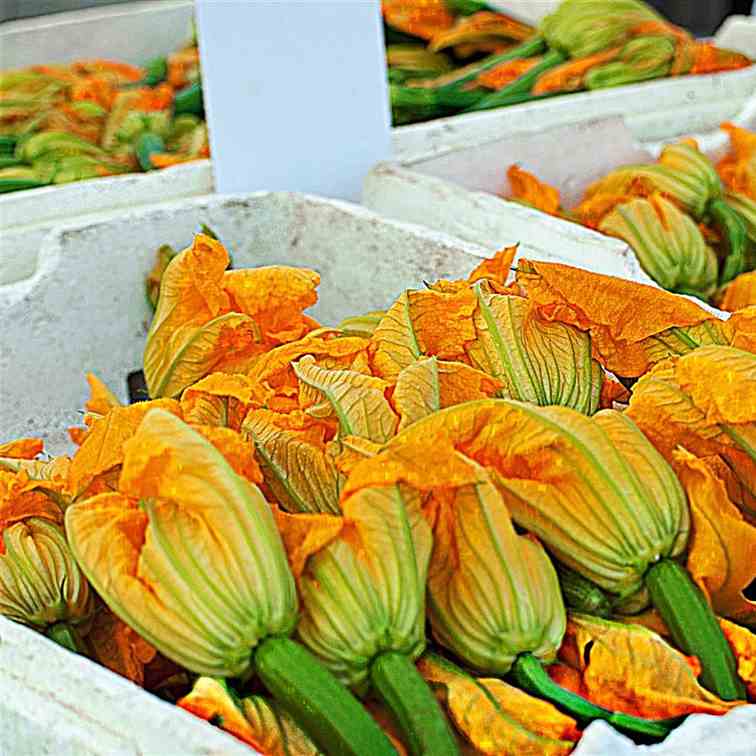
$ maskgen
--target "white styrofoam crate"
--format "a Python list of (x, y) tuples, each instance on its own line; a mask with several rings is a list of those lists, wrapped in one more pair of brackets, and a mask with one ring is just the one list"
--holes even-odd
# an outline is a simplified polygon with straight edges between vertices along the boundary
[[(420, 287), (426, 279), (466, 276), (486, 252), (483, 248), (414, 226), (389, 221), (354, 205), (295, 194), (262, 192), (243, 196), (198, 198), (113, 215), (91, 223), (73, 223), (50, 234), (42, 246), (38, 268), (31, 279), (0, 287), (0, 441), (21, 435), (42, 435), (51, 453), (71, 451), (64, 428), (81, 420), (77, 411), (86, 399), (85, 371), (94, 371), (125, 401), (127, 373), (140, 368), (148, 313), (142, 285), (159, 244), (185, 245), (202, 222), (209, 224), (229, 246), (236, 268), (277, 263), (312, 267), (320, 273), (319, 302), (310, 312), (323, 323), (332, 324), (349, 315), (386, 307), (405, 287)], [(0, 618), (0, 716), (3, 754), (10, 756), (138, 756), (194, 756), (235, 755), (253, 751), (90, 661), (71, 654), (31, 631)], [(749, 707), (720, 718), (693, 715), (665, 743), (645, 751), (600, 722), (590, 725), (574, 753), (578, 756), (615, 753), (619, 755), (704, 756), (696, 744), (716, 742), (719, 756), (746, 756), (756, 736), (756, 707)]]
[[(140, 209), (88, 224), (72, 224), (48, 236), (42, 248), (39, 267), (31, 279), (0, 288), (0, 382), (3, 437), (42, 434), (52, 452), (66, 451), (65, 426), (79, 422), (78, 410), (86, 398), (83, 372), (93, 370), (125, 400), (125, 374), (140, 367), (148, 312), (143, 293), (143, 280), (160, 243), (185, 244), (202, 221), (212, 226), (231, 249), (237, 267), (278, 263), (311, 266), (321, 274), (320, 300), (311, 313), (325, 323), (335, 323), (344, 316), (386, 306), (402, 289), (436, 278), (466, 275), (485, 250), (426, 230), (382, 219), (366, 210), (338, 202), (284, 193), (258, 193), (241, 197), (211, 197), (187, 200), (158, 208)], [(72, 655), (31, 631), (0, 618), (0, 719), (9, 756), (146, 754), (158, 756), (251, 753), (247, 748), (91, 662)], [(623, 756), (648, 753), (670, 756), (705, 754), (692, 745), (717, 742), (721, 756), (745, 756), (756, 732), (756, 706), (719, 718), (692, 716), (667, 743), (645, 751), (602, 724), (591, 725), (574, 753), (578, 756), (614, 752)]]
[[(0, 30), (0, 70), (19, 68), (37, 64), (67, 63), (77, 59), (104, 58), (138, 64), (179, 49), (190, 37), (193, 0), (161, 0), (97, 8), (5, 23)], [(101, 178), (0, 195), (0, 284), (19, 280), (33, 273), (40, 241), (57, 223), (115, 208), (126, 208), (212, 192), (214, 187), (210, 160), (202, 160), (160, 171)]]
[[(365, 179), (362, 202), (365, 206), (388, 217), (424, 225), (493, 250), (520, 242), (519, 256), (549, 258), (558, 257), (585, 269), (656, 285), (643, 270), (630, 246), (623, 241), (496, 196), (507, 192), (506, 169), (514, 163), (559, 189), (563, 204), (569, 208), (576, 204), (589, 184), (618, 166), (653, 160), (663, 143), (638, 144), (621, 118), (607, 118), (567, 124), (538, 132), (527, 131), (489, 140), (468, 140), (459, 144), (394, 163), (379, 163)], [(724, 131), (697, 135), (703, 149), (715, 158), (727, 150), (728, 138)], [(734, 122), (752, 128), (756, 127), (756, 99), (754, 95)]]

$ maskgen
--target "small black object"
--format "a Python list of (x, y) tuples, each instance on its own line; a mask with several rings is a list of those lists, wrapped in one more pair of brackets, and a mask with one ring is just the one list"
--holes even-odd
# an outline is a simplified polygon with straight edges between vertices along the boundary
[(138, 370), (130, 373), (127, 377), (127, 381), (129, 397), (129, 403), (134, 404), (140, 402), (149, 400), (149, 396), (146, 385), (144, 374), (142, 370)]

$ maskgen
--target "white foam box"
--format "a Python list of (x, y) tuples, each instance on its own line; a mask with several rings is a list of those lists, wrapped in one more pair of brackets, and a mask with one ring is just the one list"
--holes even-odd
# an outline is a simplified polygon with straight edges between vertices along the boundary
[[(612, 117), (566, 124), (537, 132), (525, 131), (494, 139), (478, 140), (473, 139), (401, 161), (380, 163), (371, 170), (364, 183), (362, 200), (364, 205), (388, 217), (420, 224), (484, 246), (490, 250), (520, 243), (519, 256), (549, 259), (557, 256), (579, 267), (646, 283), (653, 283), (640, 266), (632, 249), (623, 241), (502, 198), (510, 189), (506, 173), (508, 166), (516, 164), (558, 189), (564, 206), (570, 208), (576, 204), (589, 184), (618, 166), (654, 160), (664, 143), (638, 143), (622, 118)], [(722, 131), (696, 135), (703, 149), (715, 159), (726, 151), (729, 138)], [(756, 100), (755, 96), (744, 107), (735, 122), (751, 128), (756, 127)]]
[[(191, 37), (192, 0), (160, 0), (160, 2), (132, 2), (128, 4), (63, 13), (5, 23), (0, 30), (0, 70), (19, 68), (37, 64), (66, 63), (85, 58), (104, 58), (138, 64), (179, 49)], [(79, 216), (94, 216), (109, 209), (133, 207), (213, 192), (212, 166), (208, 159), (157, 171), (102, 178), (0, 195), (0, 283), (8, 283), (26, 277), (33, 272), (39, 247), (44, 236), (58, 223)]]
[[(305, 265), (321, 273), (320, 298), (310, 314), (330, 325), (349, 315), (385, 307), (406, 287), (421, 287), (426, 280), (467, 275), (486, 250), (416, 226), (385, 220), (362, 208), (340, 202), (284, 193), (258, 193), (239, 197), (207, 197), (121, 213), (89, 223), (73, 223), (52, 233), (43, 243), (38, 267), (31, 279), (0, 287), (0, 441), (22, 435), (42, 435), (51, 453), (71, 452), (64, 428), (81, 423), (78, 411), (86, 399), (85, 371), (94, 371), (126, 401), (126, 374), (140, 368), (149, 312), (144, 295), (144, 280), (159, 244), (186, 245), (201, 222), (212, 226), (229, 247), (236, 268), (273, 264)], [(86, 659), (74, 655), (28, 629), (0, 618), (0, 719), (3, 756), (139, 756), (235, 756), (254, 751)], [(678, 756), (747, 756), (756, 738), (756, 707), (748, 706), (722, 717), (692, 716), (662, 744), (647, 749), (636, 746), (601, 722), (589, 726), (574, 753), (579, 756), (600, 754)]]

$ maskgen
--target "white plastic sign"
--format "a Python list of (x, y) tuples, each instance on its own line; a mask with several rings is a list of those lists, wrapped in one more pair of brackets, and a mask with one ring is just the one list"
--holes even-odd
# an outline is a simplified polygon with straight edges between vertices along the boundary
[(391, 137), (388, 93), (379, 0), (197, 0), (197, 19), (203, 74), (203, 87), (217, 191), (224, 194), (265, 189), (299, 191), (346, 199), (359, 199), (363, 177), (374, 163), (391, 155)]

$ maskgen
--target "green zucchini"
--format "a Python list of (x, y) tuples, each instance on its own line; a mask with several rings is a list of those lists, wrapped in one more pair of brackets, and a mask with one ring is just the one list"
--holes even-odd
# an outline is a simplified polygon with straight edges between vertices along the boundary
[(17, 137), (13, 135), (0, 135), (0, 154), (4, 155), (13, 153), (15, 149), (17, 141)]
[(141, 83), (152, 88), (166, 80), (168, 69), (166, 57), (159, 57), (153, 59), (146, 64), (145, 69), (145, 75)]
[(439, 90), (456, 88), (473, 81), (482, 73), (504, 63), (515, 59), (532, 57), (546, 50), (546, 44), (543, 38), (537, 36), (528, 40), (504, 53), (489, 56), (476, 65), (465, 67), (463, 75), (442, 85)]
[(393, 652), (383, 652), (372, 662), (370, 676), (373, 689), (379, 696), (393, 715), (412, 756), (459, 756), (460, 751), (450, 725), (428, 685), (417, 670), (413, 662), (404, 654)]
[(560, 563), (555, 563), (556, 569), (565, 604), (570, 609), (577, 612), (608, 619), (612, 614), (611, 602), (605, 593), (596, 585), (580, 574)]
[(582, 724), (598, 719), (607, 721), (618, 730), (638, 740), (649, 742), (662, 740), (680, 723), (681, 718), (658, 720), (650, 720), (610, 710), (596, 705), (584, 698), (560, 686), (551, 679), (540, 660), (531, 654), (527, 653), (518, 656), (510, 672), (510, 677), (518, 687), (532, 694), (549, 701), (557, 707), (575, 718)]
[(254, 654), (254, 663), (259, 678), (276, 701), (289, 712), (297, 723), (324, 753), (345, 756), (397, 756), (397, 752), (385, 734), (352, 694), (301, 645), (285, 637), (268, 637), (258, 646)]
[(701, 664), (701, 680), (704, 686), (725, 700), (745, 700), (746, 695), (743, 683), (738, 677), (735, 657), (703, 593), (693, 582), (687, 570), (675, 561), (665, 558), (653, 565), (645, 574), (645, 584), (649, 591), (652, 602), (666, 624), (675, 643), (686, 654), (696, 656)]

